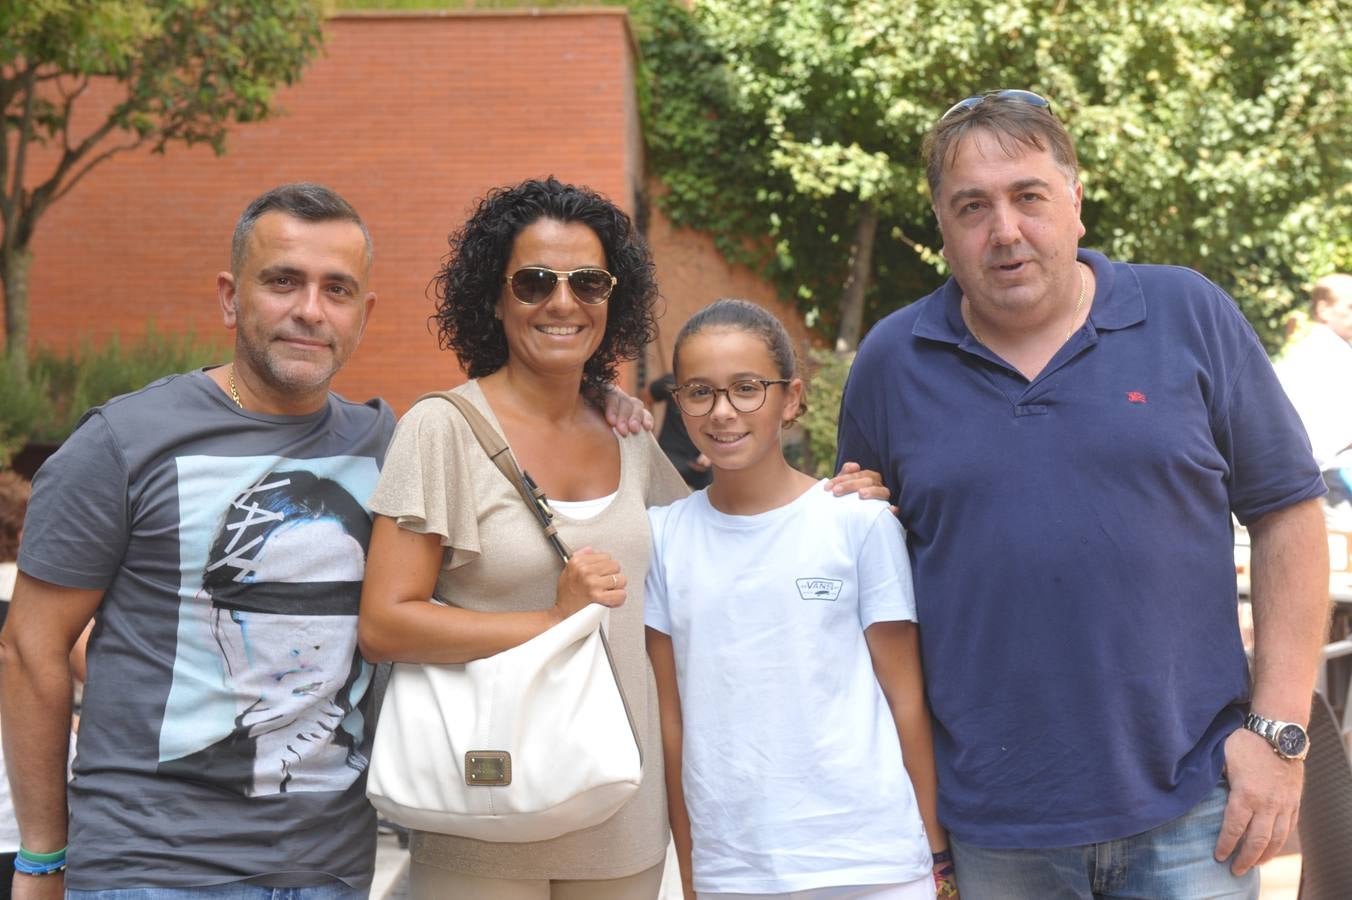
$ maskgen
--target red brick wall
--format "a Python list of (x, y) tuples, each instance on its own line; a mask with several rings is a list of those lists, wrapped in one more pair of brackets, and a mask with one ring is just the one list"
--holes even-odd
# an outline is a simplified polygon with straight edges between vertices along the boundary
[(677, 229), (661, 213), (654, 213), (650, 219), (648, 237), (656, 263), (658, 280), (665, 303), (665, 314), (659, 322), (659, 339), (649, 347), (648, 364), (653, 377), (671, 369), (673, 342), (682, 325), (694, 312), (716, 299), (732, 297), (750, 300), (768, 308), (785, 324), (801, 356), (809, 346), (811, 336), (798, 313), (779, 300), (772, 286), (744, 266), (730, 264), (716, 249), (709, 234), (685, 229)]
[[(445, 236), (464, 219), (472, 202), (491, 186), (549, 174), (594, 187), (632, 213), (643, 176), (642, 143), (635, 101), (633, 45), (622, 10), (602, 9), (550, 13), (343, 15), (327, 22), (325, 50), (296, 86), (280, 92), (281, 114), (266, 122), (234, 128), (223, 158), (201, 148), (172, 147), (166, 155), (123, 154), (100, 166), (41, 220), (34, 246), (30, 304), (33, 343), (63, 346), (84, 337), (139, 336), (150, 318), (164, 331), (191, 330), (229, 346), (216, 305), (214, 275), (228, 266), (229, 238), (236, 217), (254, 196), (279, 183), (309, 179), (330, 185), (354, 204), (368, 222), (377, 250), (372, 286), (380, 298), (363, 343), (334, 386), (353, 399), (379, 394), (402, 410), (421, 392), (463, 380), (453, 355), (439, 351), (426, 323), (432, 306), (425, 289), (446, 249)], [(718, 296), (737, 295), (773, 302), (767, 289), (748, 273), (727, 267), (705, 236), (673, 232), (660, 215), (652, 215), (651, 237), (669, 310), (663, 322), (663, 354), (670, 354), (670, 339), (692, 310)]]

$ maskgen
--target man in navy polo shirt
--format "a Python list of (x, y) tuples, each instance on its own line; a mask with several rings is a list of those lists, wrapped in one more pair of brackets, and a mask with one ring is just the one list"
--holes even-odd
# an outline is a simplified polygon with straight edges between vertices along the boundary
[[(909, 534), (939, 772), (940, 814), (951, 835), (959, 884), (966, 900), (1114, 897), (1258, 897), (1256, 864), (1276, 854), (1295, 824), (1303, 774), (1304, 731), (1327, 608), (1327, 552), (1318, 497), (1325, 491), (1304, 433), (1255, 335), (1230, 297), (1193, 270), (1125, 264), (1079, 248), (1081, 189), (1073, 144), (1043, 98), (1025, 91), (1000, 91), (959, 102), (934, 126), (926, 141), (929, 186), (953, 277), (938, 291), (882, 320), (863, 343), (846, 389), (840, 424), (839, 456), (880, 471), (894, 492)], [(1252, 686), (1237, 624), (1231, 513), (1252, 534), (1256, 645)]]

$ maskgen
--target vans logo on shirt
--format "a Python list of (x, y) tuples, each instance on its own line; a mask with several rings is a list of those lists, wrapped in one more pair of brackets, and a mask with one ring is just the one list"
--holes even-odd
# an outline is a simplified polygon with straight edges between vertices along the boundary
[(1127, 402), (1135, 404), (1147, 404), (1147, 398), (1144, 392), (1132, 390), (1134, 391), (1127, 391), (1126, 394)]
[(796, 578), (796, 586), (803, 600), (815, 600), (836, 601), (843, 585), (843, 581), (837, 579), (819, 578)]

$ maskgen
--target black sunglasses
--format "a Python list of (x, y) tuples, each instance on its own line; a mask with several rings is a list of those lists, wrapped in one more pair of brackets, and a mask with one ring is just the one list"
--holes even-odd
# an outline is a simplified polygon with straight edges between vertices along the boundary
[(940, 118), (941, 122), (957, 112), (973, 109), (988, 99), (992, 98), (1016, 100), (1038, 108), (1046, 110), (1050, 113), (1050, 101), (1034, 92), (1018, 89), (1005, 89), (985, 93), (965, 98), (952, 106)]
[(505, 278), (516, 300), (525, 305), (537, 305), (549, 299), (558, 285), (560, 277), (566, 278), (570, 291), (575, 299), (584, 304), (598, 305), (607, 301), (617, 283), (617, 278), (603, 268), (588, 267), (565, 271), (533, 266), (520, 268)]

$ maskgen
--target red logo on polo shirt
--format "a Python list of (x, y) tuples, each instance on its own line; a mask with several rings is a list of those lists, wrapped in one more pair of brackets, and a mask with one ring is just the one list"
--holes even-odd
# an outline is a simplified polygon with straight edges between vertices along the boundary
[(1145, 393), (1138, 391), (1127, 391), (1126, 396), (1128, 402), (1138, 404), (1147, 404), (1147, 399)]

